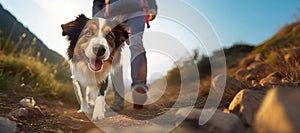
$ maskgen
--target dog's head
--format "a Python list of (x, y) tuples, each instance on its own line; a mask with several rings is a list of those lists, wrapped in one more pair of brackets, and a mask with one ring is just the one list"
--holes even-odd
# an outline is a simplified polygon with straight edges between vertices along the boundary
[(104, 62), (111, 62), (114, 55), (118, 48), (120, 48), (123, 43), (128, 39), (128, 33), (125, 29), (124, 24), (115, 25), (111, 22), (100, 18), (96, 18), (90, 19), (83, 15), (79, 15), (76, 19), (68, 23), (61, 25), (63, 31), (62, 35), (67, 37), (67, 39), (71, 42), (67, 50), (67, 55), (69, 59), (73, 62), (85, 60), (91, 71), (97, 72), (101, 70), (103, 66)]

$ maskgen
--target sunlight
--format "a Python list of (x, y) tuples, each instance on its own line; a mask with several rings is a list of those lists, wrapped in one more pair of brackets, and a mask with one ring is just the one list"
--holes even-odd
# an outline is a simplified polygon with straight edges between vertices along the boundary
[(75, 18), (73, 17), (83, 13), (88, 17), (91, 17), (92, 7), (92, 1), (74, 0), (63, 0), (65, 1), (57, 0), (50, 0), (52, 1), (44, 0), (36, 0), (34, 1), (38, 4), (53, 18), (53, 20), (66, 22), (71, 20)]

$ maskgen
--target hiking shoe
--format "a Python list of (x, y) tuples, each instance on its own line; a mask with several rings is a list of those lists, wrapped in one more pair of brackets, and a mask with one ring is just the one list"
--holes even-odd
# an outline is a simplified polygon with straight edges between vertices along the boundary
[(124, 109), (124, 98), (121, 96), (116, 92), (115, 92), (113, 104), (110, 106), (114, 111), (120, 111)]
[(146, 101), (148, 96), (147, 93), (148, 89), (147, 86), (143, 85), (136, 85), (132, 87), (132, 92), (133, 102), (134, 106), (133, 104), (134, 109), (142, 109), (143, 107), (143, 105)]

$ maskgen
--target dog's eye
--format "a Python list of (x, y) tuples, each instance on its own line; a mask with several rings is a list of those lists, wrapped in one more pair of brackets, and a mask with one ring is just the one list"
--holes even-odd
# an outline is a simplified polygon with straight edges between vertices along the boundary
[(85, 35), (89, 37), (93, 35), (93, 32), (91, 31), (87, 31), (86, 30)]

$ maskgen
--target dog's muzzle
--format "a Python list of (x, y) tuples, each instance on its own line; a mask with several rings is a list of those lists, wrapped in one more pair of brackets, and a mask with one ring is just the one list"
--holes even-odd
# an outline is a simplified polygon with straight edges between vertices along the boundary
[(88, 59), (88, 65), (91, 70), (95, 72), (97, 72), (101, 70), (105, 61), (109, 58), (110, 52), (109, 48), (105, 39), (106, 38), (93, 38), (89, 44), (89, 45), (85, 51), (87, 59)]
[(93, 47), (93, 52), (96, 56), (96, 58), (102, 58), (105, 54), (106, 50), (107, 50), (104, 45), (99, 45), (99, 47)]

